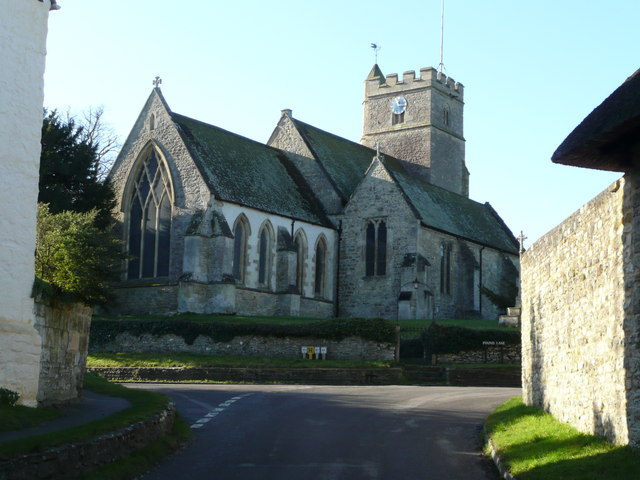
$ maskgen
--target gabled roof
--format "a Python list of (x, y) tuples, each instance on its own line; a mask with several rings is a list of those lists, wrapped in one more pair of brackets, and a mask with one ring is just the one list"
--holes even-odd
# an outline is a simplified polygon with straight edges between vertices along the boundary
[[(630, 77), (581, 122), (556, 150), (552, 157), (552, 162), (568, 165), (615, 171), (625, 171), (632, 167), (633, 149), (638, 147), (640, 136), (640, 70), (638, 70)], [(637, 161), (637, 151), (635, 155)]]
[(518, 243), (512, 233), (495, 211), (488, 203), (482, 204), (461, 195), (431, 184), (408, 172), (404, 165), (405, 162), (392, 157), (384, 156), (382, 162), (396, 182), (419, 219), (428, 227), (512, 254), (518, 254)]
[[(405, 168), (406, 162), (389, 156), (383, 155), (383, 163), (400, 188), (417, 217), (427, 226), (471, 241), (507, 252), (517, 254), (519, 250), (517, 242), (512, 233), (495, 211), (489, 204), (482, 204), (419, 179)], [(363, 179), (376, 154), (375, 150), (327, 132), (292, 118), (294, 125), (314, 156), (324, 168), (345, 204)]]
[(174, 113), (170, 114), (186, 146), (210, 190), (218, 199), (320, 225), (330, 225), (306, 183), (283, 153), (279, 150), (211, 125)]
[(367, 147), (319, 129), (296, 119), (292, 118), (294, 125), (315, 158), (323, 167), (344, 203), (346, 203), (366, 172), (376, 152)]

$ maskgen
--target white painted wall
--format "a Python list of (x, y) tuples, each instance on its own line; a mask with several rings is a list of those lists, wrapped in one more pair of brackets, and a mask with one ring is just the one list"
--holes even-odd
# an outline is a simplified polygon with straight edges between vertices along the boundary
[[(276, 255), (277, 227), (284, 227), (290, 234), (291, 230), (291, 219), (230, 203), (223, 203), (222, 210), (231, 230), (240, 214), (244, 214), (250, 225), (250, 234), (247, 239), (248, 253), (246, 261), (245, 285), (252, 288), (258, 288), (258, 262), (259, 254), (258, 247), (259, 231), (266, 220), (270, 221), (274, 231), (274, 243), (272, 252), (274, 260)], [(307, 251), (305, 257), (305, 275), (303, 296), (314, 298), (315, 267), (315, 248), (320, 235), (325, 235), (327, 247), (326, 300), (334, 300), (334, 290), (337, 234), (335, 230), (301, 221), (296, 221), (294, 225), (294, 236), (299, 230), (303, 230), (307, 240)], [(275, 284), (275, 262), (271, 272), (270, 284), (272, 288)]]
[(0, 386), (16, 391), (21, 394), (20, 403), (35, 406), (40, 365), (41, 339), (34, 327), (33, 301), (31, 295), (34, 273), (35, 228), (42, 117), (47, 25), (50, 4), (48, 0), (0, 0), (0, 204), (2, 208), (0, 215)]

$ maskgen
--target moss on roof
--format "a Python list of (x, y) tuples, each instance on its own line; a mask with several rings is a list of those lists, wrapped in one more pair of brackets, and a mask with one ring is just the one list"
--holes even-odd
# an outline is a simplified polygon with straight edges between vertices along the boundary
[(346, 203), (357, 186), (362, 179), (376, 153), (375, 151), (367, 147), (309, 125), (296, 119), (292, 119), (295, 126), (314, 156), (318, 160), (329, 176), (343, 202)]
[(422, 222), (429, 227), (445, 232), (491, 247), (510, 253), (518, 254), (518, 243), (514, 236), (495, 211), (489, 204), (481, 204), (466, 197), (429, 183), (409, 173), (403, 165), (403, 161), (385, 155), (382, 161), (405, 195), (408, 201)]
[(330, 225), (306, 183), (292, 166), (284, 154), (279, 150), (211, 125), (178, 114), (172, 113), (172, 117), (189, 151), (204, 179), (214, 195), (221, 200), (226, 201), (320, 225)]
[[(407, 162), (385, 155), (382, 161), (403, 192), (408, 202), (418, 217), (427, 226), (488, 246), (514, 254), (518, 254), (518, 244), (512, 233), (489, 204), (483, 204), (421, 180), (408, 172), (403, 165)], [(362, 180), (376, 154), (375, 150), (327, 132), (292, 118), (298, 131), (315, 157), (325, 169), (342, 199), (346, 203)]]

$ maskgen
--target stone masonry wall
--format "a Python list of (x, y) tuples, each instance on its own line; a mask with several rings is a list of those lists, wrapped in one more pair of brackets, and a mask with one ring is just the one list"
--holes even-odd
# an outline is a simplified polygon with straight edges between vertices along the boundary
[(156, 336), (148, 334), (136, 336), (126, 333), (121, 333), (112, 341), (92, 348), (92, 352), (157, 352), (161, 353), (178, 352), (213, 355), (225, 355), (254, 356), (280, 358), (301, 358), (301, 346), (327, 346), (327, 354), (326, 359), (335, 360), (369, 360), (394, 361), (395, 345), (392, 343), (379, 343), (368, 341), (355, 337), (351, 337), (338, 341), (315, 338), (285, 338), (254, 336), (239, 336), (228, 342), (216, 342), (210, 337), (198, 336), (192, 345), (187, 345), (182, 338), (175, 335), (169, 335)]
[(92, 308), (80, 303), (67, 303), (54, 305), (38, 298), (35, 303), (36, 327), (42, 339), (41, 367), (37, 400), (41, 404), (48, 404), (66, 401), (80, 396), (86, 366), (89, 332), (92, 312)]
[(569, 422), (581, 431), (602, 435), (617, 443), (640, 444), (639, 388), (640, 374), (638, 275), (638, 241), (635, 233), (640, 226), (638, 215), (638, 179), (628, 176), (616, 182), (532, 246), (522, 257), (522, 342), (523, 396), (527, 404), (543, 408), (562, 421)]
[(39, 2), (35, 0), (0, 0), (0, 110), (0, 176), (3, 180), (0, 195), (2, 210), (0, 217), (0, 386), (20, 393), (20, 403), (33, 406), (36, 402), (40, 354), (40, 339), (34, 327), (33, 303), (31, 292), (34, 279), (34, 256), (40, 149), (47, 28), (50, 1)]

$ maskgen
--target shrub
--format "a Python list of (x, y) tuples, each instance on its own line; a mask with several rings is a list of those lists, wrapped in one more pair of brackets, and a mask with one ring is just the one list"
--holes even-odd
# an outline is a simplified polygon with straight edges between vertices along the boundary
[(6, 388), (0, 388), (0, 405), (14, 406), (17, 402), (20, 396), (19, 394), (13, 391)]
[(182, 338), (186, 344), (191, 345), (199, 335), (210, 337), (214, 342), (227, 342), (238, 336), (247, 336), (252, 335), (268, 337), (316, 337), (334, 340), (339, 340), (352, 336), (378, 342), (395, 342), (395, 328), (391, 323), (380, 319), (333, 319), (314, 322), (303, 322), (292, 324), (239, 323), (218, 322), (214, 321), (205, 323), (171, 319), (163, 320), (116, 320), (94, 319), (91, 326), (90, 341), (90, 346), (100, 346), (112, 340), (120, 333), (128, 333), (133, 336), (140, 336), (147, 333), (156, 336), (172, 334)]
[(39, 204), (37, 215), (37, 230), (35, 260), (36, 276), (51, 287), (47, 288), (37, 281), (36, 292), (51, 295), (66, 295), (90, 305), (105, 303), (108, 299), (108, 282), (117, 278), (114, 266), (120, 255), (119, 241), (109, 232), (95, 227), (97, 211), (93, 210), (86, 213), (67, 211), (55, 214), (50, 213), (47, 204)]
[(442, 326), (434, 322), (422, 333), (422, 339), (427, 355), (435, 354), (456, 353), (463, 351), (478, 350), (483, 349), (483, 341), (504, 342), (509, 345), (516, 345), (520, 344), (520, 331), (498, 330), (478, 330), (452, 326)]

